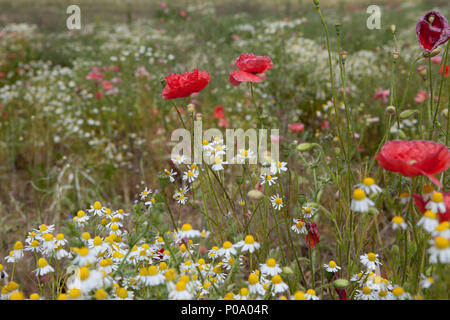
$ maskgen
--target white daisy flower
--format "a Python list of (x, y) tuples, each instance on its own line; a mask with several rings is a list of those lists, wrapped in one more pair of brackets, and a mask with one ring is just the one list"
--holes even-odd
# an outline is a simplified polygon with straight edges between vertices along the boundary
[(280, 275), (278, 274), (277, 274), (273, 276), (271, 281), (272, 285), (272, 294), (275, 295), (280, 293), (285, 292), (289, 290), (289, 286), (285, 283), (283, 281)]
[(217, 171), (225, 170), (224, 169), (223, 164), (227, 164), (219, 157), (215, 157), (214, 160), (212, 167), (212, 170)]
[(280, 211), (283, 206), (283, 201), (281, 197), (277, 194), (275, 195), (274, 195), (270, 198), (273, 208)]
[(161, 274), (156, 266), (152, 265), (147, 268), (144, 267), (140, 269), (139, 273), (138, 280), (143, 286), (156, 286), (164, 283), (165, 281), (165, 277)]
[(432, 197), (434, 192), (434, 187), (431, 185), (424, 185), (422, 189), (422, 197), (425, 202), (429, 201)]
[(277, 177), (269, 174), (265, 175), (261, 175), (260, 177), (262, 181), (261, 184), (263, 185), (267, 182), (269, 186), (276, 184)]
[(260, 264), (260, 269), (262, 274), (265, 275), (273, 277), (274, 276), (281, 273), (283, 271), (282, 270), (276, 262), (276, 260), (272, 258), (269, 258), (266, 262), (265, 264)]
[(291, 225), (291, 230), (298, 234), (305, 234), (308, 232), (306, 228), (305, 222), (301, 219), (293, 219), (294, 224), (295, 223), (292, 227)]
[(184, 181), (188, 181), (190, 183), (194, 182), (197, 178), (199, 174), (199, 171), (195, 169), (191, 169), (185, 172), (184, 173), (182, 178)]
[(402, 192), (399, 197), (400, 199), (400, 203), (404, 205), (406, 205), (411, 199), (411, 197), (409, 193), (407, 192)]
[(83, 247), (75, 250), (76, 254), (76, 256), (72, 262), (75, 265), (77, 265), (81, 267), (86, 265), (87, 264), (92, 264), (96, 262), (96, 255), (93, 254), (93, 251), (90, 251), (87, 247)]
[(393, 298), (396, 300), (409, 300), (411, 299), (411, 295), (409, 293), (405, 292), (403, 288), (401, 287), (396, 287), (392, 289)]
[(134, 296), (134, 295), (133, 291), (128, 291), (127, 289), (120, 287), (118, 287), (115, 292), (115, 296), (114, 294), (115, 300), (133, 300)]
[(172, 300), (188, 300), (192, 299), (192, 295), (187, 289), (186, 282), (182, 280), (181, 280), (176, 283), (176, 284), (169, 293), (169, 294), (168, 298)]
[(244, 149), (240, 149), (237, 155), (238, 163), (241, 164), (245, 163), (246, 160), (250, 161), (254, 159), (255, 157), (255, 155), (253, 151), (249, 149), (250, 150)]
[(376, 186), (374, 179), (370, 177), (368, 177), (364, 179), (362, 183), (356, 185), (356, 187), (361, 189), (368, 195), (372, 193), (379, 193), (383, 190), (377, 185)]
[(78, 272), (78, 275), (80, 279), (80, 289), (84, 292), (88, 292), (92, 290), (100, 288), (103, 284), (103, 274), (101, 271), (95, 270), (90, 270), (86, 267), (81, 267)]
[(433, 230), (432, 235), (435, 236), (440, 236), (446, 238), (450, 238), (450, 222), (448, 221), (444, 221), (441, 223)]
[(392, 220), (392, 226), (393, 230), (401, 229), (404, 230), (407, 228), (407, 225), (403, 218), (400, 216), (394, 216)]
[(360, 256), (360, 261), (367, 269), (367, 270), (371, 271), (375, 270), (378, 265), (381, 265), (381, 263), (378, 259), (378, 254), (376, 254), (371, 252)]
[(171, 159), (174, 163), (178, 165), (183, 164), (187, 162), (187, 157), (183, 155), (179, 155), (175, 156), (175, 157)]
[(337, 266), (336, 262), (332, 260), (330, 260), (328, 264), (324, 264), (323, 266), (326, 270), (328, 272), (333, 273), (337, 272), (342, 268), (338, 266)]
[(172, 168), (170, 171), (168, 169), (164, 169), (164, 171), (169, 177), (170, 182), (172, 182), (172, 184), (175, 180), (174, 176), (178, 175), (177, 174), (177, 172), (174, 172)]
[(272, 174), (279, 174), (282, 172), (288, 171), (287, 170), (287, 162), (283, 162), (277, 161), (278, 162), (272, 161), (274, 162), (271, 162), (270, 170)]
[(139, 194), (140, 200), (142, 201), (147, 199), (150, 194), (151, 196), (152, 190), (147, 188), (146, 186), (143, 191)]
[(421, 281), (420, 283), (422, 288), (427, 289), (431, 287), (435, 282), (435, 278), (433, 277), (428, 277), (423, 274), (421, 276)]
[(435, 264), (439, 262), (445, 264), (450, 263), (450, 251), (449, 240), (450, 239), (438, 236), (429, 242), (432, 246), (426, 251), (430, 254), (430, 263)]
[(446, 212), (446, 207), (444, 201), (444, 197), (442, 193), (440, 192), (434, 192), (430, 200), (429, 201), (425, 206), (425, 208), (434, 212), (439, 213), (437, 212), (444, 213)]
[(255, 238), (251, 235), (247, 235), (243, 241), (240, 241), (234, 245), (237, 247), (242, 249), (240, 250), (243, 252), (248, 252), (252, 253), (259, 249), (260, 248), (260, 244), (253, 239)]
[(92, 206), (91, 204), (90, 210), (89, 208), (88, 212), (96, 216), (100, 216), (100, 217), (104, 216), (106, 212), (106, 208), (103, 207), (101, 203), (102, 202), (96, 201)]
[(368, 286), (364, 286), (361, 290), (356, 290), (355, 299), (356, 300), (376, 300), (377, 298), (372, 289), (371, 290)]
[(39, 276), (43, 276), (49, 273), (54, 272), (54, 269), (50, 266), (45, 258), (40, 258), (37, 263), (37, 268), (35, 271), (36, 275)]
[(229, 257), (232, 255), (236, 255), (236, 250), (232, 243), (229, 241), (225, 241), (222, 246), (223, 247), (218, 250), (217, 249), (216, 255), (219, 257)]
[(265, 290), (261, 283), (259, 281), (259, 277), (255, 273), (251, 273), (248, 278), (248, 282), (249, 284), (248, 289), (251, 295), (252, 294), (260, 296), (264, 296), (265, 292)]
[(374, 206), (374, 202), (367, 198), (365, 193), (362, 189), (358, 188), (354, 190), (353, 194), (353, 198), (351, 203), (350, 210), (357, 212), (364, 213), (369, 211), (370, 207)]
[(312, 218), (315, 213), (317, 209), (314, 207), (309, 203), (304, 203), (306, 204), (302, 205), (302, 211), (303, 217), (308, 219)]
[(417, 225), (422, 227), (425, 230), (430, 233), (434, 231), (439, 224), (437, 212), (436, 214), (434, 211), (428, 210), (423, 214), (423, 215), (421, 219), (417, 222)]
[(319, 298), (316, 294), (315, 290), (311, 289), (309, 289), (305, 294), (305, 298), (308, 300), (319, 300)]

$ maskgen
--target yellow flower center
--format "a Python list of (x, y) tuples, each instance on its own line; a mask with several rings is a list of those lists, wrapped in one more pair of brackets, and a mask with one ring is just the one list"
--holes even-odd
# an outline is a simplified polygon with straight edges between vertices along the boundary
[(243, 149), (242, 151), (241, 149), (241, 156), (246, 157), (248, 156), (248, 154), (247, 150)]
[(86, 213), (82, 210), (80, 210), (77, 212), (77, 216), (79, 217), (83, 217), (85, 214)]
[(251, 235), (247, 235), (245, 238), (245, 243), (248, 244), (253, 244), (255, 241), (253, 236)]
[(365, 295), (371, 294), (372, 291), (369, 287), (365, 286), (362, 290), (363, 294), (367, 294)]
[(79, 272), (80, 276), (80, 279), (83, 281), (89, 278), (90, 272), (88, 268), (84, 267), (83, 267), (81, 268), (80, 268)]
[(85, 247), (81, 248), (79, 251), (79, 255), (82, 256), (87, 256), (89, 253), (89, 249)]
[(194, 175), (192, 171), (188, 171), (187, 176), (189, 177), (193, 177)]
[(29, 299), (32, 300), (39, 300), (40, 296), (38, 295), (40, 294), (34, 293), (30, 295)]
[(221, 163), (221, 159), (219, 157), (215, 157), (214, 159), (214, 163), (216, 164), (220, 164)]
[(368, 177), (364, 179), (363, 182), (364, 185), (369, 186), (373, 185), (375, 182), (373, 178), (369, 177)]
[(367, 256), (368, 260), (373, 262), (374, 261), (376, 260), (376, 254), (372, 253), (369, 253), (365, 256)]
[(429, 185), (424, 185), (422, 189), (422, 191), (424, 194), (428, 194), (433, 192), (434, 190), (433, 186)]
[(250, 293), (249, 292), (248, 288), (241, 288), (240, 291), (240, 295), (242, 296), (246, 296)]
[(72, 288), (69, 292), (69, 294), (68, 292), (70, 298), (75, 299), (81, 296), (81, 290), (77, 288)]
[(331, 260), (331, 262), (330, 260), (328, 266), (331, 268), (335, 268), (337, 265), (335, 261)]
[(84, 232), (81, 236), (82, 239), (85, 240), (89, 240), (91, 237), (89, 232)]
[(404, 222), (404, 219), (403, 218), (399, 216), (396, 216), (392, 219), (393, 223), (398, 224), (400, 224)]
[(402, 192), (400, 195), (401, 198), (405, 198), (409, 197), (409, 193), (407, 192)]
[(272, 283), (274, 284), (278, 284), (282, 283), (282, 279), (280, 275), (276, 275), (272, 277)]
[(275, 267), (276, 265), (276, 260), (272, 258), (269, 258), (266, 263), (267, 266), (270, 267)]
[(424, 214), (425, 217), (431, 219), (435, 219), (437, 218), (437, 214), (434, 212), (430, 210), (427, 210)]
[(21, 250), (23, 249), (23, 245), (22, 243), (23, 242), (17, 241), (14, 246), (14, 250)]
[(128, 291), (124, 288), (118, 288), (116, 291), (117, 296), (122, 299), (124, 299), (128, 298)]
[(64, 235), (61, 233), (60, 233), (56, 235), (56, 240), (64, 240)]
[(232, 247), (232, 243), (229, 241), (225, 241), (223, 244), (223, 248), (226, 249), (230, 249)]
[(43, 268), (47, 266), (48, 264), (45, 258), (40, 258), (38, 261), (37, 266), (38, 264), (38, 268)]
[(266, 175), (266, 180), (271, 180), (272, 179), (271, 175)]
[(249, 275), (248, 280), (249, 284), (254, 285), (258, 283), (259, 279), (257, 275), (253, 273)]
[(359, 189), (355, 189), (353, 193), (353, 199), (360, 201), (365, 199), (366, 197), (366, 196), (363, 190), (358, 188)]
[(175, 280), (176, 274), (175, 269), (170, 269), (165, 272), (165, 277), (167, 281), (171, 281)]
[(435, 244), (438, 249), (444, 249), (448, 248), (449, 244), (449, 240), (446, 238), (439, 236), (435, 238)]
[(167, 269), (167, 263), (165, 262), (161, 262), (159, 265), (159, 270), (162, 270), (160, 271)]
[(102, 208), (102, 204), (98, 201), (97, 201), (93, 204), (93, 208), (96, 210), (100, 210)]
[(431, 200), (432, 201), (437, 203), (442, 202), (444, 198), (442, 193), (440, 192), (436, 192), (434, 193), (433, 194)]
[(52, 241), (54, 237), (53, 236), (53, 235), (49, 233), (45, 233), (44, 235), (43, 233), (43, 237), (45, 241)]
[(296, 225), (298, 228), (302, 228), (304, 224), (304, 221), (300, 220), (299, 219)]
[(99, 289), (97, 290), (95, 295), (97, 300), (102, 300), (106, 299), (108, 295), (106, 291), (102, 289)]
[(450, 228), (450, 222), (446, 221), (445, 221), (441, 223), (437, 226), (435, 230), (439, 232), (445, 231), (446, 230)]
[(182, 231), (188, 231), (192, 230), (192, 226), (189, 224), (184, 224), (182, 227)]
[(403, 294), (404, 293), (404, 289), (400, 287), (396, 287), (398, 288), (394, 288), (392, 291), (392, 292), (395, 296), (399, 296)]
[(41, 224), (39, 227), (39, 229), (42, 233), (43, 232), (47, 230), (47, 226), (45, 224)]
[(307, 294), (310, 295), (316, 295), (316, 294), (315, 290), (311, 289), (309, 289), (308, 291), (307, 289)]
[(24, 300), (24, 296), (22, 292), (20, 291), (18, 292), (16, 292), (10, 295), (9, 300)]
[(276, 198), (274, 201), (275, 203), (279, 205), (280, 204), (282, 203), (282, 199), (280, 198)]
[(294, 299), (297, 300), (306, 300), (305, 295), (304, 297), (304, 292), (302, 291), (296, 291), (294, 295)]
[(185, 291), (186, 289), (186, 282), (181, 280), (177, 282), (176, 287), (176, 291)]

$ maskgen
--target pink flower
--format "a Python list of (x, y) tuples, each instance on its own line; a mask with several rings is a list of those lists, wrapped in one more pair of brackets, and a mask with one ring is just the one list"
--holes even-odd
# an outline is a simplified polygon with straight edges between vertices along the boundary
[(419, 90), (419, 91), (416, 95), (414, 99), (414, 102), (418, 104), (423, 103), (426, 99), (426, 92), (422, 90)]
[(381, 102), (386, 102), (387, 100), (387, 96), (389, 96), (390, 92), (390, 90), (388, 89), (384, 90), (380, 89), (374, 94), (374, 98), (375, 100), (380, 99), (383, 101)]
[(442, 59), (441, 56), (435, 56), (431, 58), (431, 62), (435, 64), (440, 64)]
[(304, 129), (304, 124), (300, 123), (293, 123), (288, 125), (289, 130), (294, 133), (299, 133), (303, 131)]

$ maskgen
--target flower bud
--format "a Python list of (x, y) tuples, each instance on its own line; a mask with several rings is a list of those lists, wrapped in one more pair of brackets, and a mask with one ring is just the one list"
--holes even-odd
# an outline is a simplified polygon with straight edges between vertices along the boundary
[(243, 177), (242, 176), (238, 176), (237, 178), (236, 176), (235, 182), (236, 180), (236, 184), (241, 185), (243, 181)]
[(202, 119), (202, 114), (201, 113), (197, 113), (196, 115), (196, 119), (197, 121), (201, 121)]
[(299, 151), (306, 151), (313, 147), (313, 144), (309, 143), (303, 143), (299, 145), (298, 144), (297, 149)]
[(390, 115), (394, 116), (396, 114), (396, 110), (395, 106), (389, 105), (391, 106), (386, 107), (385, 112)]
[(442, 112), (442, 116), (445, 118), (449, 117), (448, 116), (448, 109), (444, 109)]
[(164, 174), (159, 174), (158, 177), (159, 182), (161, 189), (164, 189), (167, 185), (170, 179), (170, 178), (167, 174), (163, 173)]
[(344, 64), (347, 58), (347, 51), (343, 50), (342, 50), (340, 54), (341, 56), (342, 61)]
[(394, 244), (391, 248), (391, 252), (393, 256), (397, 256), (398, 255), (400, 250), (398, 245)]
[(394, 34), (396, 30), (396, 25), (392, 24), (390, 27), (391, 32)]
[(402, 119), (407, 119), (414, 115), (414, 114), (418, 113), (418, 110), (412, 109), (408, 109), (403, 111), (399, 114), (399, 118)]
[(258, 190), (254, 189), (255, 190), (250, 190), (247, 195), (250, 199), (255, 200), (261, 200), (264, 196), (264, 194)]
[(195, 105), (191, 103), (189, 104), (188, 104), (187, 108), (189, 113), (193, 113), (195, 110)]
[(400, 139), (405, 140), (407, 139), (407, 137), (404, 131), (400, 129), (398, 131), (398, 135)]
[(441, 51), (441, 47), (437, 46), (439, 47), (436, 48), (430, 52), (424, 51), (423, 53), (423, 57), (428, 58), (434, 57), (434, 56), (438, 55)]
[(319, 0), (313, 0), (314, 4), (317, 6), (319, 6)]
[(339, 33), (341, 28), (341, 23), (337, 22), (335, 25), (336, 32)]
[(399, 51), (395, 51), (392, 53), (393, 59), (394, 61), (398, 60), (399, 56), (400, 56), (400, 52)]
[(284, 267), (282, 268), (283, 272), (283, 273), (288, 274), (292, 274), (294, 273), (293, 270), (289, 267)]
[(338, 279), (334, 281), (333, 284), (334, 287), (340, 289), (347, 287), (349, 285), (349, 281), (344, 279)]

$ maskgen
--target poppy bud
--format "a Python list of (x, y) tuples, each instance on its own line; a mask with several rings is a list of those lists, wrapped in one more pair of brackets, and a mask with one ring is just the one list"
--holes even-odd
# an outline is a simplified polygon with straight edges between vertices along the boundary
[(314, 4), (317, 6), (319, 6), (319, 0), (313, 0)]
[(416, 69), (420, 76), (421, 75), (425, 81), (426, 77), (427, 71), (425, 66), (421, 65), (416, 68), (418, 69)]
[(202, 114), (201, 113), (197, 113), (196, 115), (196, 119), (197, 121), (201, 121), (202, 119)]
[(396, 108), (394, 106), (390, 105), (391, 106), (388, 106), (385, 110), (387, 114), (394, 116), (396, 113)]
[(437, 56), (441, 51), (441, 47), (437, 46), (439, 47), (437, 47), (433, 50), (430, 52), (424, 51), (423, 53), (423, 57), (427, 58)]
[(394, 244), (391, 249), (391, 252), (393, 256), (397, 256), (398, 255), (400, 250), (398, 245), (396, 245)]
[(191, 103), (189, 104), (188, 104), (187, 108), (189, 113), (193, 113), (195, 110), (195, 105)]
[(405, 140), (407, 140), (407, 137), (404, 131), (400, 129), (398, 131), (398, 135), (400, 139)]
[(169, 181), (170, 178), (169, 177), (167, 174), (159, 174), (158, 177), (159, 182), (161, 189), (164, 189), (167, 185)]
[(408, 109), (403, 111), (399, 114), (399, 118), (402, 119), (407, 119), (414, 115), (416, 113), (418, 113), (418, 110), (412, 109)]
[(344, 279), (338, 279), (334, 281), (333, 284), (334, 287), (340, 289), (347, 287), (349, 285), (349, 281)]
[(241, 175), (240, 177), (236, 177), (235, 182), (236, 180), (236, 184), (241, 185), (243, 181), (243, 177)]
[(444, 109), (442, 112), (442, 116), (446, 118), (448, 117), (448, 109)]
[(298, 144), (297, 149), (299, 151), (306, 151), (313, 147), (313, 144), (309, 143), (303, 143), (299, 145)]
[(347, 58), (347, 51), (343, 50), (342, 50), (340, 54), (341, 56), (342, 61), (344, 64)]
[(400, 52), (396, 51), (395, 51), (391, 54), (393, 55), (393, 59), (394, 61), (398, 60), (399, 56), (400, 56)]
[(338, 22), (335, 24), (336, 32), (339, 33), (340, 31), (341, 25), (342, 24)]
[(370, 207), (368, 213), (371, 215), (375, 216), (379, 214), (379, 213), (378, 209), (374, 207)]
[(284, 267), (282, 268), (283, 272), (283, 273), (288, 274), (292, 274), (294, 273), (293, 270), (289, 267)]
[(392, 24), (390, 27), (391, 32), (394, 34), (396, 30), (396, 25)]
[(256, 190), (250, 190), (247, 195), (248, 195), (249, 198), (253, 200), (261, 200), (264, 196), (265, 195), (261, 192), (255, 189)]

